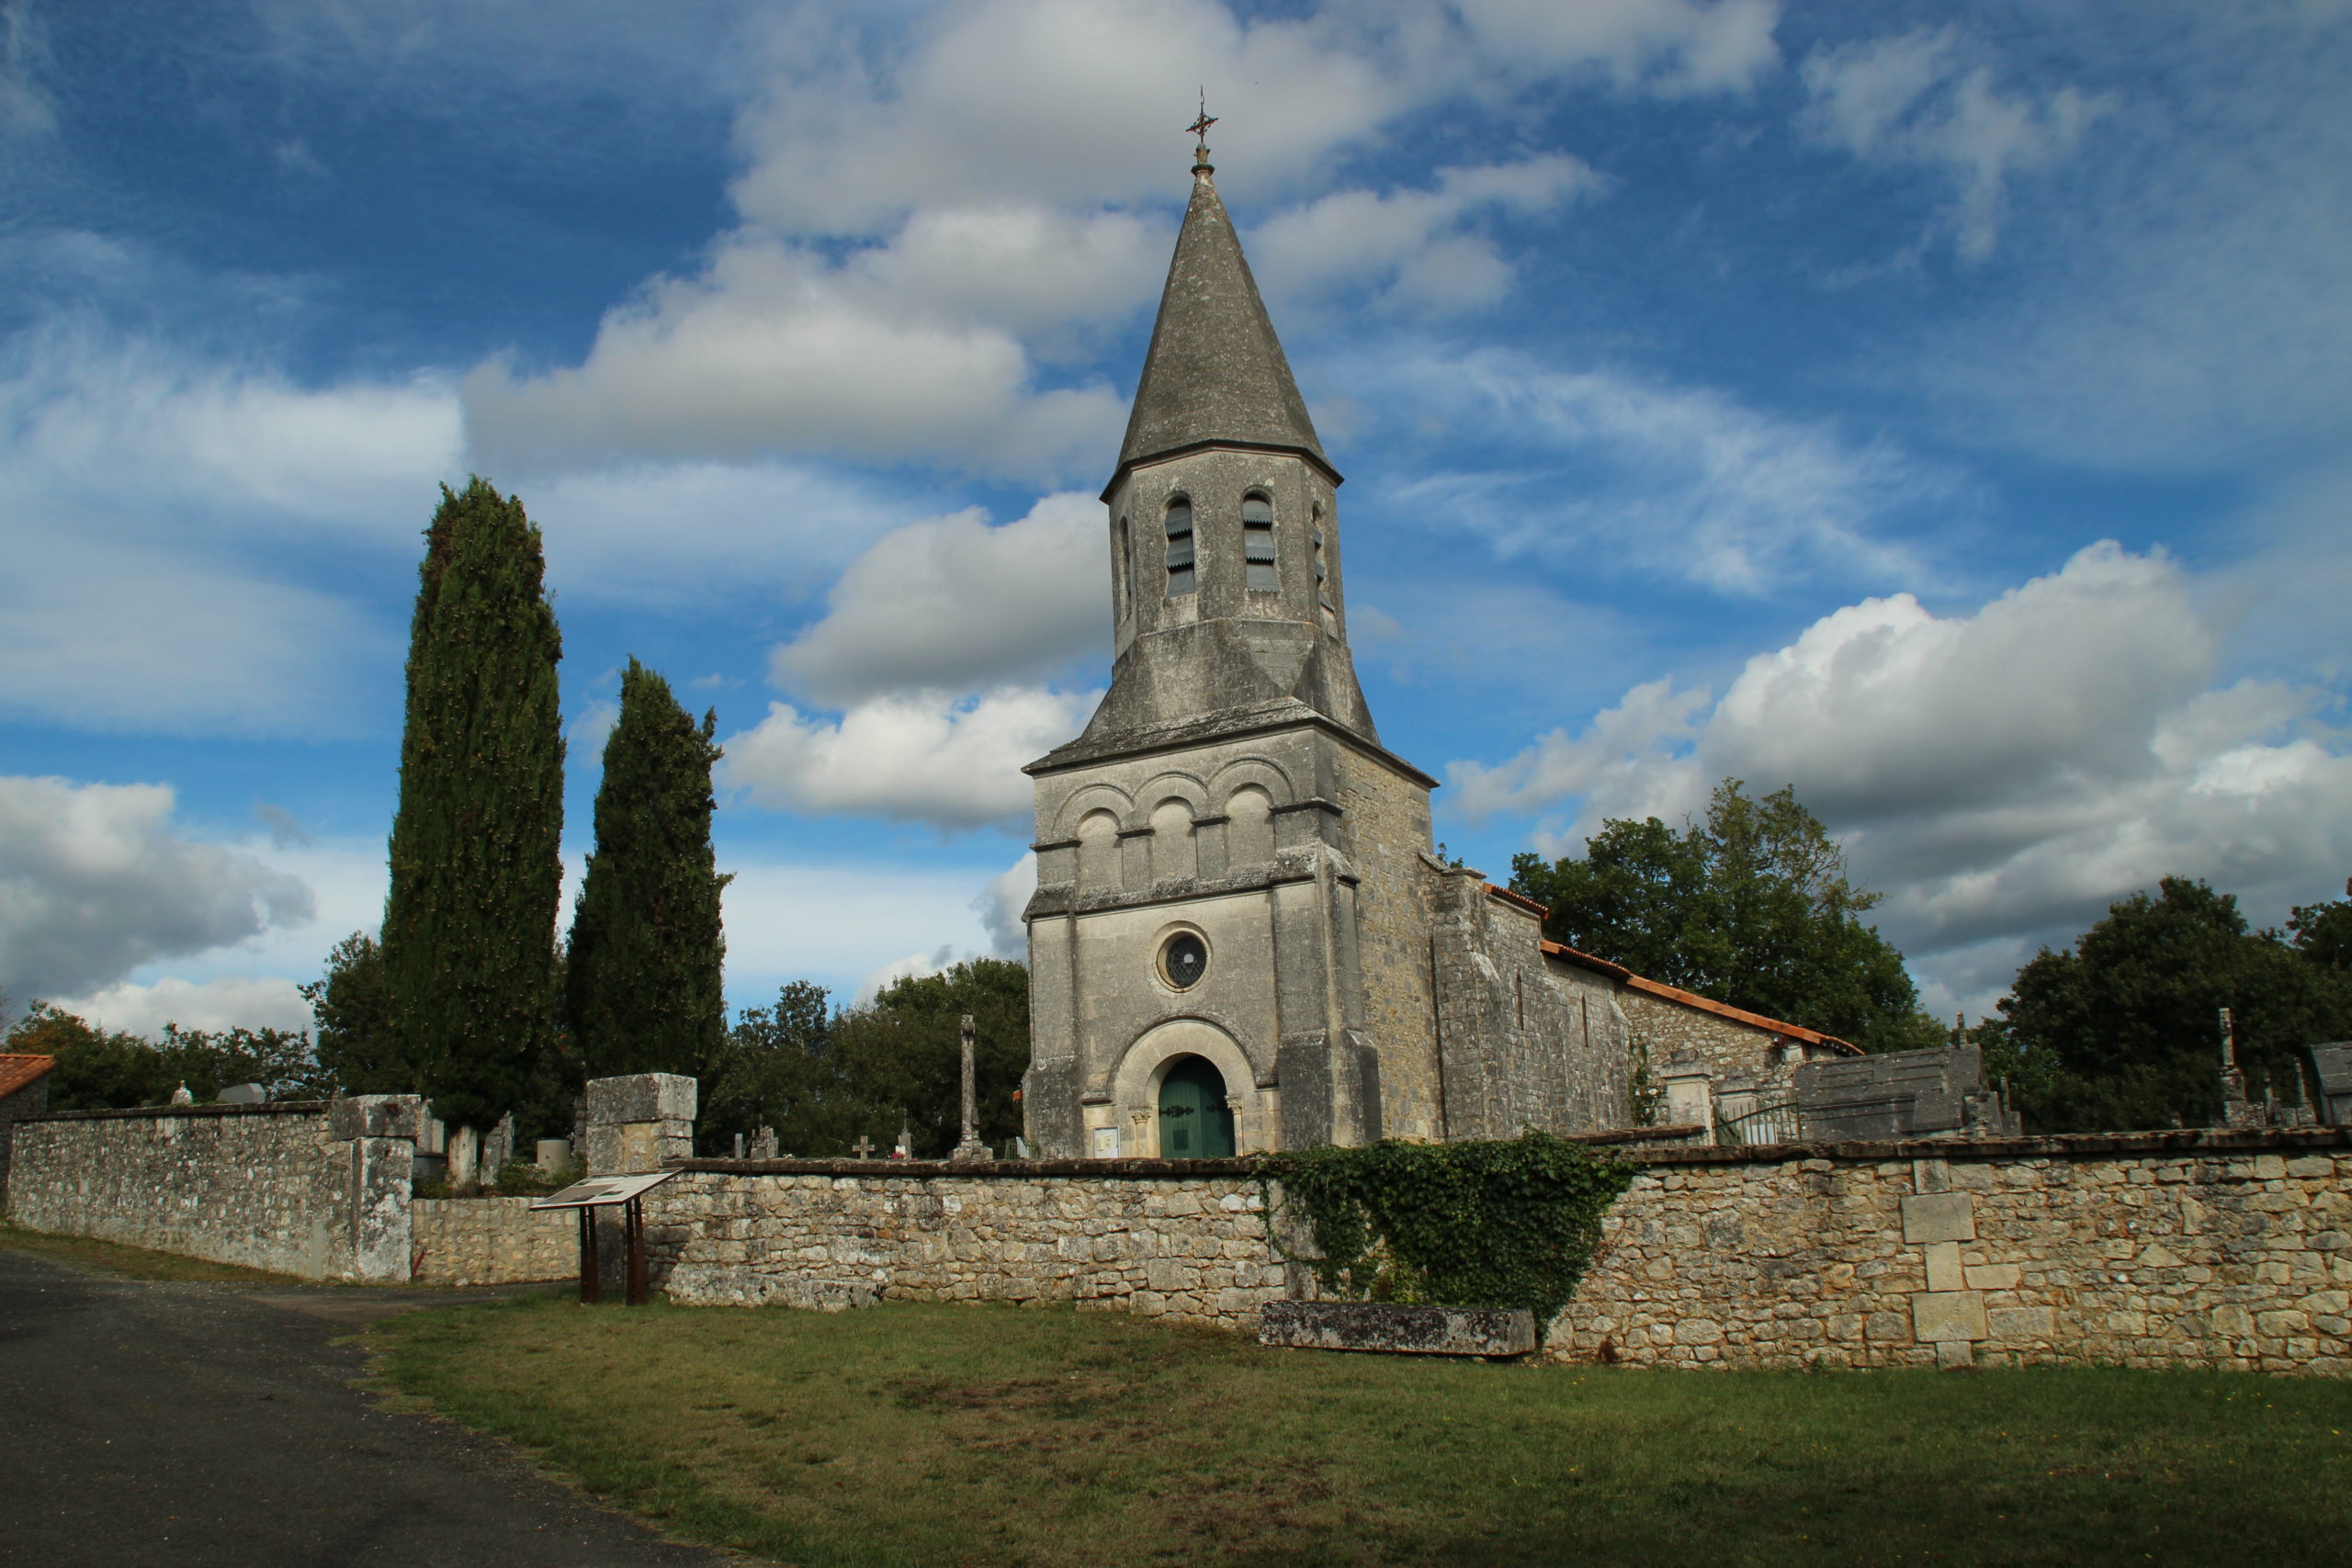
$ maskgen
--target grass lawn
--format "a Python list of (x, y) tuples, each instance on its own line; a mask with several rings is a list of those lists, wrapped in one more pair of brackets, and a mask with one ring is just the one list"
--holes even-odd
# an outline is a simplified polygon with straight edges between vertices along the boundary
[(1115, 1314), (913, 1303), (831, 1315), (772, 1309), (589, 1308), (545, 1297), (413, 1314), (371, 1329), (384, 1382), (467, 1424), (514, 1438), (595, 1491), (690, 1538), (802, 1564), (1396, 1563), (1814, 1564), (2312, 1564), (2352, 1562), (2352, 1387), (2337, 1382), (2075, 1368), (1973, 1372), (1676, 1373), (1265, 1350), (1230, 1335), (1159, 1326)]
[(0, 1246), (94, 1271), (144, 1280), (214, 1282), (264, 1286), (304, 1283), (289, 1276), (88, 1238), (51, 1235), (0, 1223)]

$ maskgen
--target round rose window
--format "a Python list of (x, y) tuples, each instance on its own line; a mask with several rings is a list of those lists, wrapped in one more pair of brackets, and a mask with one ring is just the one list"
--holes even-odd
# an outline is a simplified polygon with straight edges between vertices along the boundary
[(1188, 989), (1203, 978), (1208, 961), (1208, 951), (1202, 938), (1194, 932), (1182, 931), (1171, 938), (1162, 949), (1161, 967), (1164, 977), (1170, 986), (1178, 989)]

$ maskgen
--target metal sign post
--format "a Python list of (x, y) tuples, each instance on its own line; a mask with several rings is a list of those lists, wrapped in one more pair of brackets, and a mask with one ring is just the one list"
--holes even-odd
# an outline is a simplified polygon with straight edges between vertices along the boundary
[(581, 1302), (590, 1305), (601, 1301), (601, 1272), (594, 1209), (622, 1207), (626, 1248), (626, 1303), (641, 1306), (650, 1299), (642, 1201), (643, 1194), (677, 1175), (673, 1170), (630, 1175), (591, 1178), (533, 1202), (533, 1211), (573, 1209), (580, 1213)]

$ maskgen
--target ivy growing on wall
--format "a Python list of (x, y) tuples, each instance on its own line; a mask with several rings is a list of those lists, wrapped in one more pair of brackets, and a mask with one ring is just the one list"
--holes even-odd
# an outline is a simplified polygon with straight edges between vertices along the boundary
[[(1603, 1214), (1634, 1179), (1634, 1166), (1531, 1129), (1517, 1139), (1445, 1144), (1385, 1141), (1365, 1146), (1317, 1148), (1262, 1160), (1256, 1174), (1267, 1199), (1267, 1224), (1278, 1253), (1312, 1267), (1326, 1293), (1336, 1296), (1464, 1306), (1529, 1308), (1542, 1324), (1565, 1307), (1599, 1243)], [(1286, 1215), (1304, 1223), (1314, 1255), (1295, 1258), (1283, 1249), (1276, 1222)]]

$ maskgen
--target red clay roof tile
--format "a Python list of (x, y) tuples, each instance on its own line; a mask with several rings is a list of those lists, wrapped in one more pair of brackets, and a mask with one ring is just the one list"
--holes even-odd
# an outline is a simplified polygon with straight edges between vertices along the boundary
[(0, 1099), (4, 1099), (28, 1087), (50, 1072), (56, 1066), (56, 1058), (51, 1055), (25, 1054), (0, 1054)]

